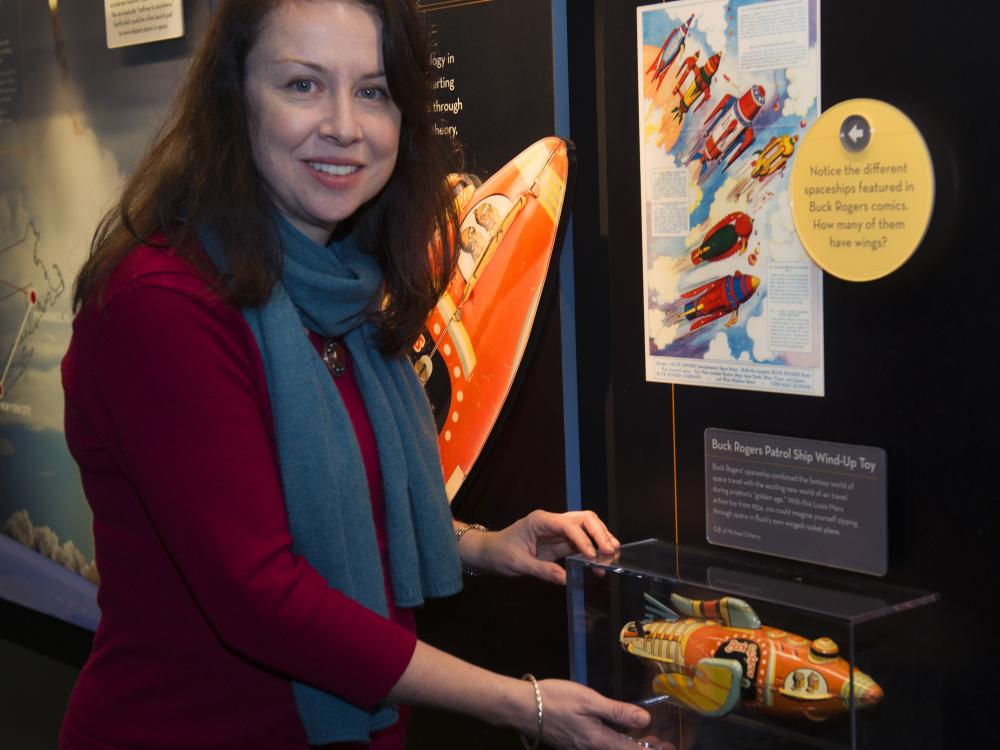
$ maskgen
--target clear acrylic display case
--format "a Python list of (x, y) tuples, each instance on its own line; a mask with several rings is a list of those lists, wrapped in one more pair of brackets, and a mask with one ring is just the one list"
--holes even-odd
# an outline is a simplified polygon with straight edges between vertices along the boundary
[[(672, 742), (679, 750), (727, 748), (858, 748), (939, 747), (941, 693), (937, 629), (937, 594), (887, 584), (878, 579), (708, 548), (684, 548), (655, 539), (624, 545), (617, 561), (594, 561), (578, 555), (567, 560), (571, 677), (608, 696), (645, 705), (653, 715), (653, 725), (636, 735)], [(737, 604), (717, 611), (685, 610), (685, 600), (708, 602), (726, 597), (746, 602), (752, 612), (739, 614)], [(649, 625), (648, 596), (681, 614), (675, 625)], [(645, 624), (627, 629), (635, 620)]]

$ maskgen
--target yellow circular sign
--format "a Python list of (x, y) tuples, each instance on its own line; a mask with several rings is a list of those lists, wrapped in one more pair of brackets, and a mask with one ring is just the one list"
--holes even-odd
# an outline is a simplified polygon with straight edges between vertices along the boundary
[(895, 271), (913, 254), (925, 235), (933, 209), (934, 189), (933, 165), (924, 140), (910, 118), (888, 103), (870, 99), (855, 99), (840, 103), (823, 113), (800, 143), (790, 177), (790, 193), (795, 227), (806, 252), (827, 273), (852, 282), (879, 279)]

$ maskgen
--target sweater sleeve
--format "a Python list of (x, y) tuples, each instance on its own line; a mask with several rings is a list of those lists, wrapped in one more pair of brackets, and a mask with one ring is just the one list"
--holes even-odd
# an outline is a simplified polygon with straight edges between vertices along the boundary
[(374, 613), (330, 587), (304, 559), (293, 553), (269, 423), (270, 414), (259, 355), (242, 316), (213, 296), (188, 289), (162, 274), (130, 285), (111, 299), (100, 315), (98, 353), (102, 377), (97, 387), (112, 433), (112, 449), (135, 490), (161, 542), (210, 625), (229, 648), (263, 666), (367, 708), (383, 699), (407, 666), (415, 646), (415, 636), (405, 628)]

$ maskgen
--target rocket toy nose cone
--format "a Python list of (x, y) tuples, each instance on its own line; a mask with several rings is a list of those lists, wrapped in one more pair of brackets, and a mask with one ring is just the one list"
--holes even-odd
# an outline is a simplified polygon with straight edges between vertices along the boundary
[[(862, 707), (870, 707), (880, 703), (884, 695), (882, 688), (868, 675), (856, 669), (853, 675), (854, 705)], [(851, 703), (850, 697), (851, 679), (844, 683), (841, 693), (841, 698), (844, 706), (849, 708)]]
[(874, 682), (860, 693), (859, 699), (862, 706), (874, 706), (881, 702), (884, 695), (882, 688), (878, 684)]

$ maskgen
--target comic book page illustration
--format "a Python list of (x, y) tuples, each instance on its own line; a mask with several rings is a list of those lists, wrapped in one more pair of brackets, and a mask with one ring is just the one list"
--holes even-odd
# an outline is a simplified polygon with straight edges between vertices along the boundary
[(794, 230), (789, 194), (789, 174), (797, 145), (820, 112), (819, 0), (679, 0), (637, 8), (639, 110), (647, 380), (809, 395), (824, 395), (822, 275), (806, 254)]

